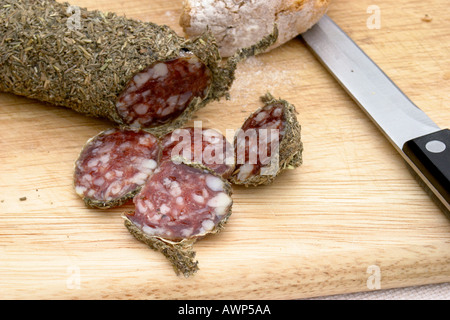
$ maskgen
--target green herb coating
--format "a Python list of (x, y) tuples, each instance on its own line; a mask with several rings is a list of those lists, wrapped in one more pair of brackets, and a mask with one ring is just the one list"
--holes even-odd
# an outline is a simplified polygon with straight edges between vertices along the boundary
[(213, 80), (205, 97), (193, 99), (185, 110), (176, 119), (149, 129), (154, 134), (161, 135), (183, 125), (195, 111), (204, 106), (210, 101), (226, 95), (232, 84), (237, 63), (244, 58), (262, 51), (276, 41), (277, 31), (263, 39), (258, 45), (240, 51), (221, 68), (221, 60), (214, 37), (208, 32), (197, 38), (188, 40), (179, 36), (167, 26), (125, 18), (112, 13), (106, 13), (79, 8), (80, 26), (70, 28), (74, 13), (70, 4), (57, 2), (53, 0), (0, 0), (0, 91), (8, 92), (72, 109), (78, 112), (96, 117), (106, 118), (122, 125), (126, 125), (116, 109), (116, 100), (134, 75), (156, 62), (161, 62), (177, 58), (184, 49), (192, 52), (211, 72)]

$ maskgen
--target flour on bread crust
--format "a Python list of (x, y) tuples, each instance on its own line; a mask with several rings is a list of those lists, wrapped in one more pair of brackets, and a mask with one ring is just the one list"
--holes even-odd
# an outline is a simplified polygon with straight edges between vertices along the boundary
[(277, 23), (279, 34), (277, 42), (270, 49), (274, 48), (288, 41), (312, 27), (327, 11), (331, 0), (184, 0), (180, 23), (187, 37), (192, 37), (200, 35), (209, 27), (216, 38), (222, 56), (227, 57), (235, 53), (238, 49), (252, 45), (268, 34), (273, 30), (273, 24)]

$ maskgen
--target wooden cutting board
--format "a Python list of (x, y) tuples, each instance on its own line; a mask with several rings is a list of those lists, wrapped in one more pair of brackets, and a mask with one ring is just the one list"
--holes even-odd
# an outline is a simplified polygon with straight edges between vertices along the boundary
[[(305, 148), (303, 166), (280, 176), (273, 185), (255, 188), (235, 187), (233, 213), (223, 232), (200, 241), (195, 245), (200, 271), (190, 278), (177, 277), (166, 259), (135, 240), (124, 227), (120, 214), (133, 206), (104, 211), (87, 209), (72, 189), (73, 164), (84, 143), (100, 131), (113, 126), (109, 122), (86, 117), (67, 110), (8, 94), (0, 94), (0, 298), (9, 299), (290, 299), (450, 281), (450, 222), (410, 175), (402, 159), (366, 116), (316, 60), (300, 40), (296, 39), (275, 50), (242, 63), (239, 67), (229, 101), (214, 102), (196, 114), (204, 126), (221, 130), (238, 129), (247, 115), (261, 105), (257, 98), (267, 91), (296, 105)], [(442, 127), (450, 127), (450, 24), (447, 0), (427, 2), (417, 0), (377, 1), (381, 16), (380, 30), (367, 28), (368, 10), (373, 1), (336, 0), (328, 13), (381, 67), (408, 96)], [(170, 26), (182, 35), (178, 22), (182, 1), (152, 0), (73, 0), (73, 4), (117, 13)], [(426, 13), (432, 21), (422, 21)]]

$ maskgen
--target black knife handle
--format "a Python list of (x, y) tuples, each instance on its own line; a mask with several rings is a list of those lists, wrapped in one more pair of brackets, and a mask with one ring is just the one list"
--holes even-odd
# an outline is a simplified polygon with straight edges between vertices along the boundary
[(439, 192), (441, 196), (447, 203), (447, 209), (450, 202), (450, 129), (445, 129), (420, 137), (416, 138), (406, 142), (403, 147), (403, 151), (431, 184)]

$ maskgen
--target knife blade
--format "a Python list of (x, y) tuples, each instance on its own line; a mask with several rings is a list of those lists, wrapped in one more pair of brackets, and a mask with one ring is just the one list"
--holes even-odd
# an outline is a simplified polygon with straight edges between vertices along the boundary
[(404, 159), (427, 191), (431, 191), (431, 195), (445, 214), (450, 218), (450, 130), (441, 128), (435, 123), (406, 96), (395, 84), (363, 51), (331, 18), (326, 15), (310, 29), (301, 35), (308, 47), (382, 132)]

